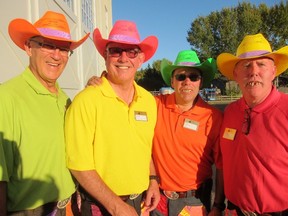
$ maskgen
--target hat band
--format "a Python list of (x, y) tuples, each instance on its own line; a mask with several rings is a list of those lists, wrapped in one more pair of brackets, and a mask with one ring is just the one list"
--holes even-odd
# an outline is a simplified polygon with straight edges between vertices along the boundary
[(48, 28), (37, 28), (37, 29), (40, 33), (44, 35), (49, 36), (57, 37), (69, 40), (71, 40), (71, 35), (68, 33), (61, 31)]
[(189, 62), (180, 62), (176, 65), (183, 66), (193, 66), (198, 64), (199, 63)]
[(141, 42), (135, 38), (130, 37), (126, 35), (122, 35), (116, 34), (112, 36), (109, 36), (110, 41), (111, 40), (118, 41), (123, 41), (131, 43), (139, 44)]
[(240, 58), (247, 58), (259, 56), (267, 54), (271, 53), (270, 52), (266, 50), (259, 50), (257, 51), (253, 51), (244, 53), (238, 56)]

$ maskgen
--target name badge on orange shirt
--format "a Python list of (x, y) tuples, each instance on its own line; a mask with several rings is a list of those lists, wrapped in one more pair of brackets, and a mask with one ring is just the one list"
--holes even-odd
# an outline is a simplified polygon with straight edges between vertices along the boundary
[(191, 130), (198, 131), (199, 126), (199, 122), (192, 120), (186, 118), (184, 122), (184, 123), (183, 127)]
[(136, 111), (134, 113), (136, 121), (148, 121), (147, 113), (146, 112)]
[(234, 140), (237, 130), (235, 129), (229, 128), (225, 128), (224, 135), (223, 133), (223, 138), (230, 140)]

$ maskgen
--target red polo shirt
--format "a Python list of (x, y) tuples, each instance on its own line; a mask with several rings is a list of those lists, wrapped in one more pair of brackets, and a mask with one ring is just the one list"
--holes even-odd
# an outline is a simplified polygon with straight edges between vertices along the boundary
[(226, 197), (234, 204), (245, 210), (261, 213), (282, 211), (288, 208), (288, 95), (279, 92), (273, 87), (271, 93), (265, 101), (251, 110), (250, 117), (250, 132), (246, 136), (242, 131), (243, 127), (247, 127), (244, 117), (247, 106), (243, 98), (229, 105), (224, 112), (224, 118), (220, 138), (220, 142), (223, 159), (224, 185)]

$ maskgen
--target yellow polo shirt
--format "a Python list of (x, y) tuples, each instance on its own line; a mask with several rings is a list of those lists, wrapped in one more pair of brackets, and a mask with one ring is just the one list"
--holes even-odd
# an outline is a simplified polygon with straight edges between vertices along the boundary
[(118, 195), (124, 195), (142, 192), (148, 188), (152, 146), (152, 142), (156, 120), (156, 103), (154, 97), (148, 92), (134, 82), (135, 92), (133, 101), (129, 106), (125, 103), (117, 96), (107, 80), (103, 77), (103, 83), (99, 86), (95, 87), (91, 86), (85, 89), (77, 95), (68, 110), (66, 116), (65, 128), (67, 159), (67, 165), (69, 169), (81, 171), (95, 169), (107, 185)]

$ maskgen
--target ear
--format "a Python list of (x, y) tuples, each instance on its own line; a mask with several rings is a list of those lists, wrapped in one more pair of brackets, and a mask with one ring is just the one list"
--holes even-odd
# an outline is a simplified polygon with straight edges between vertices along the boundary
[(27, 54), (29, 57), (32, 56), (31, 48), (30, 43), (31, 42), (27, 40), (24, 45), (25, 50)]
[(139, 69), (141, 66), (144, 62), (145, 58), (145, 54), (142, 52), (141, 51), (138, 55), (139, 62), (138, 67)]

